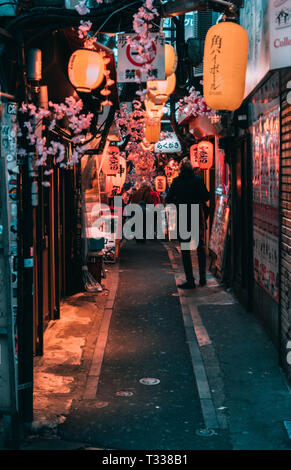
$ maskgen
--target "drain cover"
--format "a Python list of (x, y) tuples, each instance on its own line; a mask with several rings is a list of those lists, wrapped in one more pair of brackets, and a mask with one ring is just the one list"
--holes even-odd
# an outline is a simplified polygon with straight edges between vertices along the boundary
[(99, 401), (95, 403), (95, 407), (98, 408), (103, 408), (107, 406), (108, 406), (109, 402), (101, 401)]
[(116, 392), (116, 396), (127, 397), (133, 396), (133, 392), (127, 391), (118, 391), (120, 392)]
[(205, 428), (206, 429), (200, 429), (196, 430), (196, 434), (199, 436), (205, 437), (209, 437), (215, 435), (216, 435), (216, 433), (213, 429), (209, 429)]
[(143, 378), (139, 380), (140, 383), (144, 385), (156, 385), (160, 383), (160, 380), (156, 378)]

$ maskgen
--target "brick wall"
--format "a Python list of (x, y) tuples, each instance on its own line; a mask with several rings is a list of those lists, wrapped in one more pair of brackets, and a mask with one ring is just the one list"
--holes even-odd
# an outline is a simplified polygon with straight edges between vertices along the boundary
[(281, 105), (282, 109), (281, 114), (281, 155), (282, 159), (281, 166), (281, 198), (280, 205), (282, 225), (281, 244), (281, 257), (280, 261), (281, 273), (281, 283), (280, 287), (281, 301), (281, 320), (282, 324), (281, 335), (282, 354), (283, 364), (289, 378), (291, 381), (291, 366), (287, 362), (287, 344), (291, 339), (291, 104), (287, 104), (287, 84), (291, 79), (291, 69), (289, 71), (282, 73), (282, 101)]

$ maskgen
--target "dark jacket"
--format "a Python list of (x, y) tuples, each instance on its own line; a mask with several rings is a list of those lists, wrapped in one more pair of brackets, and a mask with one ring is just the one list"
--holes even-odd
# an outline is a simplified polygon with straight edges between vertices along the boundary
[(181, 204), (197, 204), (205, 202), (209, 200), (210, 196), (208, 191), (201, 177), (195, 174), (195, 172), (191, 170), (183, 170), (173, 181), (166, 198), (166, 203), (172, 203), (176, 205)]
[(143, 201), (147, 204), (153, 204), (154, 202), (154, 198), (152, 193), (150, 189), (150, 187), (142, 187), (134, 192), (131, 199), (131, 203), (139, 204), (142, 200)]
[(205, 223), (205, 218), (203, 209), (203, 205), (210, 199), (210, 195), (201, 177), (195, 174), (193, 170), (188, 169), (180, 172), (179, 176), (174, 179), (165, 201), (167, 205), (171, 203), (177, 206), (177, 213), (178, 217), (177, 221), (178, 227), (178, 233), (180, 233), (179, 228), (179, 204), (187, 204), (187, 229), (191, 231), (191, 204), (199, 204), (200, 228), (202, 234), (202, 228)]

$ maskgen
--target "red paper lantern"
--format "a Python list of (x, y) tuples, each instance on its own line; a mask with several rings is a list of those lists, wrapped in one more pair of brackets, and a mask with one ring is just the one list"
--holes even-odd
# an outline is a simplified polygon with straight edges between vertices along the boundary
[(194, 168), (195, 168), (199, 167), (198, 156), (198, 144), (195, 144), (190, 147), (190, 160), (193, 167)]
[(204, 140), (199, 142), (197, 146), (198, 160), (198, 164), (201, 169), (209, 169), (211, 168), (213, 164), (214, 154), (214, 147), (212, 143)]
[(161, 193), (165, 191), (166, 189), (167, 181), (165, 176), (161, 175), (155, 178), (155, 185), (156, 191)]

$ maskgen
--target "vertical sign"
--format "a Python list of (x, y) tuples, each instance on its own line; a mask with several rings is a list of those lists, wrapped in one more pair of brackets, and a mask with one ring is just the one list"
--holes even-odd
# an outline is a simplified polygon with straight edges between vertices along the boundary
[(14, 413), (17, 407), (16, 388), (16, 369), (15, 338), (17, 334), (16, 327), (17, 303), (17, 266), (16, 268), (17, 253), (17, 175), (18, 171), (16, 150), (17, 136), (16, 114), (17, 110), (15, 103), (4, 103), (3, 108), (3, 114), (1, 126), (1, 147), (0, 168), (1, 194), (0, 225), (1, 229), (0, 242), (0, 411), (8, 413)]
[(275, 69), (285, 67), (289, 67), (291, 63), (290, 61), (291, 53), (291, 0), (271, 0), (269, 8), (270, 40), (270, 68)]
[(280, 148), (280, 139), (279, 106), (274, 108), (259, 119), (252, 127), (253, 167), (253, 210), (254, 230), (253, 234), (254, 238), (254, 277), (256, 281), (274, 300), (278, 302), (279, 290), (278, 276), (279, 268), (279, 254), (278, 250), (279, 244), (278, 240), (279, 232), (279, 170)]

